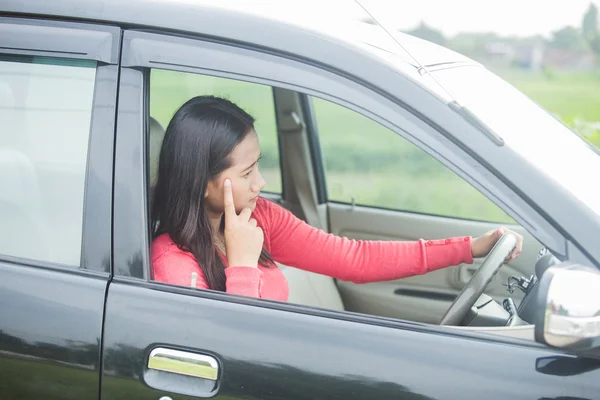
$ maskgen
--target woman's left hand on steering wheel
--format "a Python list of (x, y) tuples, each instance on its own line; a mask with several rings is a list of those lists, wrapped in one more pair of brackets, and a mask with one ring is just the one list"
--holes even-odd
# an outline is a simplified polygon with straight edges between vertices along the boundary
[(474, 258), (484, 257), (487, 256), (490, 251), (499, 239), (506, 233), (512, 233), (517, 239), (517, 243), (514, 249), (506, 259), (504, 263), (506, 264), (514, 260), (522, 252), (523, 237), (517, 233), (504, 227), (501, 227), (485, 233), (481, 236), (473, 239), (471, 242), (471, 251)]

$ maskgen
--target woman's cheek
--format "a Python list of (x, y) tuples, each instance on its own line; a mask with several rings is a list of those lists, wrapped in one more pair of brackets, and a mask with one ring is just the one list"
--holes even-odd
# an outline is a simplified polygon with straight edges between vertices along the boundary
[(233, 197), (234, 195), (234, 202), (236, 207), (236, 211), (239, 213), (243, 210), (246, 205), (244, 193), (245, 193), (244, 187), (243, 189), (244, 182), (240, 182), (240, 180), (237, 181), (237, 186), (234, 186)]

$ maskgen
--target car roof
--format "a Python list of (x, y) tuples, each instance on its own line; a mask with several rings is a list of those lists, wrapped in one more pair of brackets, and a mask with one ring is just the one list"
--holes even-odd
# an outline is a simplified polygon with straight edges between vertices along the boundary
[[(364, 12), (363, 18), (349, 17), (337, 8), (334, 13), (323, 13), (321, 7), (316, 8), (314, 3), (279, 2), (275, 3), (256, 0), (173, 0), (63, 0), (59, 1), (35, 0), (5, 0), (0, 8), (4, 11), (25, 16), (45, 16), (126, 25), (132, 27), (155, 28), (171, 31), (233, 40), (310, 57), (310, 49), (316, 46), (341, 46), (391, 62), (401, 69), (412, 67), (457, 63), (474, 63), (470, 59), (443, 47), (397, 31), (386, 30), (372, 22), (364, 22), (370, 16)], [(345, 2), (344, 6), (351, 6), (354, 2)]]

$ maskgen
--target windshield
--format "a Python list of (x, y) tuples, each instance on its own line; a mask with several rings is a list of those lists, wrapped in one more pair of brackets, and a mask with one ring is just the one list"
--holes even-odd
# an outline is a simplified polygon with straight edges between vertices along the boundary
[(435, 78), (459, 104), (470, 110), (504, 140), (505, 144), (557, 182), (600, 216), (600, 193), (597, 176), (600, 171), (600, 155), (586, 142), (557, 119), (512, 86), (483, 67), (477, 66), (464, 66), (445, 69), (432, 72)]

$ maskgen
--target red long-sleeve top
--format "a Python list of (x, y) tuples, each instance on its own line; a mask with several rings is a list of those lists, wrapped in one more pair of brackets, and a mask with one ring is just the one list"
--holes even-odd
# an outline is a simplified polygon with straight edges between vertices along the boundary
[[(424, 273), (449, 266), (473, 262), (470, 237), (457, 237), (439, 240), (397, 241), (373, 241), (353, 240), (336, 236), (310, 226), (282, 207), (265, 199), (259, 198), (252, 215), (264, 232), (264, 247), (275, 261), (285, 265), (347, 281), (362, 283), (392, 280)], [(280, 301), (287, 301), (289, 292), (286, 278), (276, 266), (269, 268), (261, 266), (228, 266), (226, 257), (222, 257), (226, 267), (226, 292), (236, 294)], [(193, 272), (197, 273), (196, 288), (208, 288), (201, 269), (194, 256), (189, 252), (180, 249), (171, 239), (167, 233), (157, 236), (152, 245), (152, 264), (155, 280), (176, 285), (191, 286)]]

